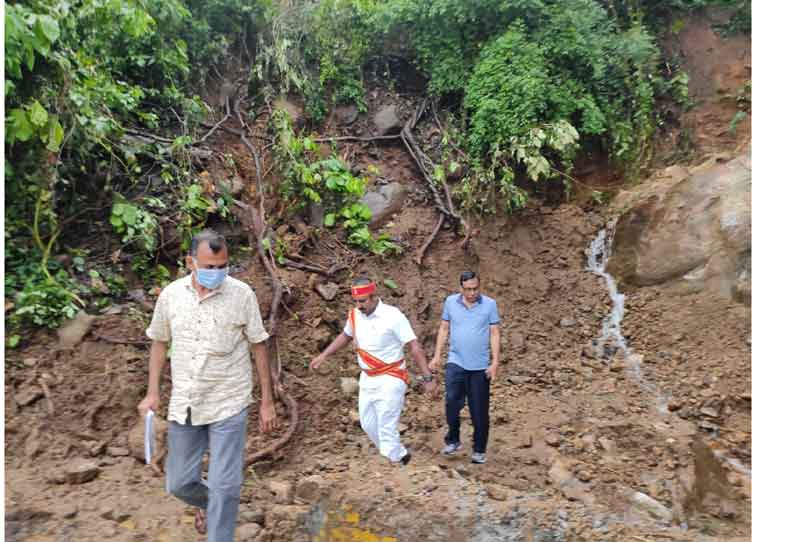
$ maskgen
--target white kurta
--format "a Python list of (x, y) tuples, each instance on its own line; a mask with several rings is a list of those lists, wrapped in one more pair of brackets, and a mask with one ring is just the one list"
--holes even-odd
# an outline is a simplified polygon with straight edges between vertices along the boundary
[[(395, 462), (407, 454), (407, 450), (401, 445), (398, 427), (407, 385), (399, 378), (386, 374), (371, 377), (362, 371), (359, 383), (359, 414), (362, 427), (382, 455)], [(404, 345), (417, 338), (405, 316), (398, 308), (380, 301), (370, 317), (355, 308), (356, 336), (354, 337), (351, 323), (348, 317), (344, 330), (345, 334), (354, 339), (360, 348), (386, 363), (392, 363), (404, 358)], [(363, 370), (369, 368), (357, 354), (358, 363)]]

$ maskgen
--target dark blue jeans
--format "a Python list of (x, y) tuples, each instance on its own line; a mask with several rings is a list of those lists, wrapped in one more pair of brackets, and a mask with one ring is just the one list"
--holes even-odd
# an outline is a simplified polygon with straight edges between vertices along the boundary
[(468, 371), (453, 363), (447, 363), (445, 375), (446, 415), (448, 427), (448, 432), (445, 438), (447, 444), (460, 443), (460, 412), (468, 400), (469, 410), (474, 428), (473, 443), (473, 451), (477, 453), (486, 453), (489, 430), (489, 412), (490, 382), (486, 375), (486, 370)]

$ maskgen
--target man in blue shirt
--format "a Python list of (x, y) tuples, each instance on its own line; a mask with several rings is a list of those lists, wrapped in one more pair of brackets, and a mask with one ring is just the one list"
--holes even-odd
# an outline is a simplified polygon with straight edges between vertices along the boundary
[(445, 301), (437, 338), (434, 356), (429, 366), (432, 371), (440, 367), (443, 348), (449, 337), (449, 351), (445, 377), (446, 413), (448, 428), (443, 451), (444, 455), (454, 455), (460, 448), (460, 413), (467, 400), (474, 428), (472, 463), (485, 463), (489, 428), (489, 411), (490, 383), (497, 377), (500, 349), (499, 313), (495, 300), (480, 293), (479, 278), (475, 272), (467, 271), (460, 275), (461, 292), (447, 297)]

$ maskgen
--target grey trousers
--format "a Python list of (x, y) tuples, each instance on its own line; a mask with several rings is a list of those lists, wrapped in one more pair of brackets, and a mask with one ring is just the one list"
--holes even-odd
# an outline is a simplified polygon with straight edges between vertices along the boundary
[[(183, 425), (170, 420), (168, 431), (168, 454), (166, 464), (166, 490), (186, 503), (206, 510), (208, 542), (233, 542), (236, 525), (243, 474), (243, 463), (246, 435), (247, 407), (236, 415), (207, 425)], [(209, 447), (209, 472), (207, 481), (202, 480), (202, 456)]]

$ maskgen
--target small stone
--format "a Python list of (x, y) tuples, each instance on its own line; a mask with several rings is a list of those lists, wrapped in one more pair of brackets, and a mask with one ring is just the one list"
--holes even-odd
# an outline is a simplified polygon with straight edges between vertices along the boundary
[(498, 486), (494, 485), (487, 485), (486, 488), (486, 492), (490, 498), (499, 501), (503, 501), (507, 500), (508, 496), (507, 492), (502, 488)]
[(581, 470), (576, 473), (577, 478), (582, 481), (584, 482), (588, 482), (592, 480), (593, 476), (591, 472), (586, 470)]
[(348, 412), (348, 417), (353, 424), (359, 424), (360, 420), (360, 417), (357, 409), (350, 409)]
[(679, 410), (684, 406), (680, 399), (675, 398), (671, 398), (668, 402), (667, 407), (670, 412), (674, 412)]
[(315, 290), (319, 293), (322, 298), (327, 301), (332, 301), (337, 295), (339, 291), (339, 285), (328, 282), (330, 283), (318, 284), (315, 286)]
[(106, 505), (101, 507), (99, 512), (99, 516), (104, 519), (111, 520), (114, 518), (114, 508), (108, 505)]
[(260, 525), (264, 525), (265, 519), (264, 511), (259, 510), (249, 510), (245, 511), (242, 511), (239, 516), (240, 522), (244, 524), (249, 523), (254, 523)]
[(398, 428), (399, 433), (402, 434), (406, 432), (409, 428), (409, 427), (407, 424), (403, 423), (399, 423)]
[(62, 518), (66, 519), (70, 519), (76, 517), (78, 513), (78, 508), (76, 504), (66, 502), (55, 508), (56, 514)]
[(131, 455), (129, 449), (125, 447), (112, 446), (107, 448), (107, 454), (113, 457), (122, 457)]
[(14, 395), (14, 399), (19, 406), (28, 406), (44, 396), (42, 389), (37, 386), (29, 386), (20, 390)]
[(36, 366), (38, 362), (38, 358), (25, 358), (23, 361), (24, 366), (30, 368), (34, 367)]
[(236, 533), (236, 538), (242, 541), (255, 539), (262, 529), (260, 525), (256, 523), (246, 523), (237, 528)]
[(511, 384), (518, 385), (530, 383), (533, 378), (526, 376), (510, 375), (506, 380)]
[(354, 395), (357, 393), (359, 387), (358, 383), (358, 379), (350, 377), (341, 377), (340, 380), (340, 386), (344, 394), (349, 396)]
[(280, 504), (291, 504), (295, 493), (295, 489), (293, 483), (286, 481), (270, 480), (266, 483), (266, 487), (275, 497), (276, 502)]
[(710, 407), (703, 407), (700, 409), (700, 413), (706, 416), (713, 418), (717, 418), (719, 417), (719, 413), (716, 408)]
[(69, 349), (79, 344), (90, 329), (96, 316), (89, 315), (84, 311), (80, 311), (74, 318), (66, 322), (58, 329), (57, 334), (59, 338), (59, 343), (58, 347), (61, 349)]
[(606, 453), (613, 453), (616, 449), (616, 445), (615, 441), (604, 437), (602, 437), (597, 440)]
[(574, 319), (570, 318), (563, 318), (559, 323), (560, 326), (565, 328), (572, 327), (576, 325), (576, 321)]
[(558, 434), (554, 433), (547, 433), (545, 436), (545, 441), (549, 446), (556, 447), (560, 446), (561, 442), (561, 438)]
[(672, 521), (673, 515), (671, 511), (665, 506), (651, 497), (641, 492), (633, 492), (630, 497), (632, 504), (638, 509), (648, 513), (648, 514), (657, 519), (667, 522)]
[(92, 480), (98, 476), (100, 470), (98, 466), (95, 462), (82, 459), (76, 459), (69, 462), (66, 466), (64, 471), (65, 477), (65, 481), (70, 484), (80, 484), (88, 482)]

